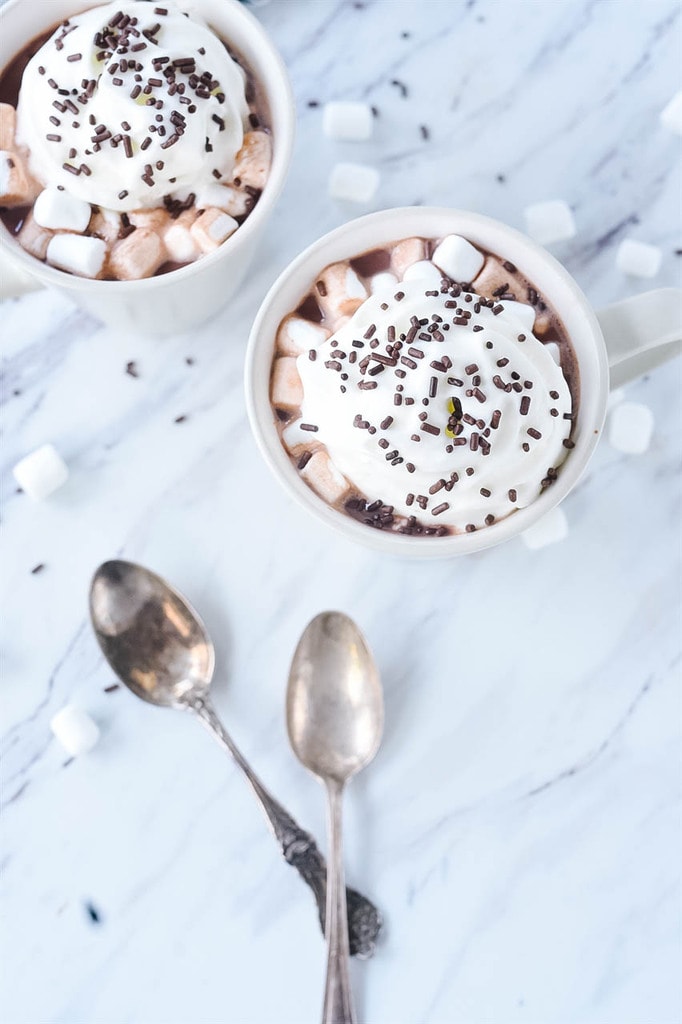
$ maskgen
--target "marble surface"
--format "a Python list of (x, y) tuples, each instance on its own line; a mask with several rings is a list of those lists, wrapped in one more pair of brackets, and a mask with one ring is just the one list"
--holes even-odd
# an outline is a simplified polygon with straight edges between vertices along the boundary
[[(554, 250), (598, 306), (644, 288), (615, 271), (615, 249), (628, 236), (659, 244), (665, 257), (655, 286), (680, 282), (679, 139), (659, 128), (657, 114), (679, 87), (680, 7), (674, 0), (375, 2), (281, 0), (255, 9), (288, 60), (301, 121), (292, 172), (257, 268), (231, 309), (193, 335), (159, 341), (115, 336), (54, 294), (37, 293), (3, 304), (2, 585), (2, 895), (0, 1016), (9, 1024), (298, 1024), (319, 1019), (325, 955), (309, 895), (277, 855), (243, 780), (198, 726), (182, 716), (146, 707), (112, 684), (85, 619), (89, 579), (98, 562), (120, 554), (165, 573), (201, 610), (218, 643), (217, 704), (236, 739), (283, 802), (321, 837), (324, 830), (323, 793), (288, 751), (283, 712), (287, 668), (298, 634), (315, 612), (334, 606), (354, 615), (375, 649), (386, 691), (386, 738), (374, 765), (350, 787), (347, 802), (348, 879), (374, 896), (386, 915), (385, 939), (373, 962), (353, 965), (360, 1019), (374, 1024), (673, 1024), (680, 1020), (680, 614), (680, 366), (671, 364), (628, 389), (655, 412), (656, 430), (648, 455), (623, 456), (602, 442), (583, 482), (564, 504), (571, 530), (565, 542), (532, 554), (518, 541), (463, 560), (430, 564), (394, 561), (351, 546), (291, 505), (260, 462), (246, 422), (240, 373), (249, 324), (266, 289), (291, 257), (317, 235), (362, 210), (331, 204), (324, 187), (336, 159), (362, 160), (380, 166), (383, 184), (372, 208), (423, 201), (476, 209), (520, 226), (525, 203), (562, 196), (573, 206), (580, 233)], [(10, 466), (46, 439), (55, 442), (72, 469), (69, 484), (43, 505), (15, 493)], [(321, 111), (307, 104), (334, 98), (363, 98), (378, 108), (375, 139), (363, 144), (334, 144), (321, 136)], [(101, 744), (88, 756), (70, 763), (49, 732), (49, 718), (70, 700), (85, 706), (102, 727)], [(124, 373), (134, 359), (139, 378)]]

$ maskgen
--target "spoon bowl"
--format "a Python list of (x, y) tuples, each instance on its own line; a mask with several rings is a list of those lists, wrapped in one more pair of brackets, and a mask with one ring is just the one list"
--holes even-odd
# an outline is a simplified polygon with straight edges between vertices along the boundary
[(182, 707), (188, 696), (207, 693), (214, 672), (215, 660), (214, 648), (202, 620), (188, 602), (159, 576), (139, 565), (121, 560), (111, 560), (102, 564), (95, 573), (90, 589), (90, 613), (97, 641), (115, 673), (135, 695), (152, 704), (168, 707)]

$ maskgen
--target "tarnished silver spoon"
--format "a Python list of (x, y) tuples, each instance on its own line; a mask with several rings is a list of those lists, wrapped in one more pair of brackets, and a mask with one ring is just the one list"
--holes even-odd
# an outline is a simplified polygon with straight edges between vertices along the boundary
[[(325, 929), (327, 874), (326, 864), (314, 840), (267, 791), (220, 722), (210, 700), (209, 690), (215, 666), (214, 648), (203, 622), (188, 602), (159, 576), (139, 565), (121, 559), (102, 563), (93, 577), (90, 593), (90, 614), (96, 637), (105, 657), (120, 680), (138, 697), (151, 704), (192, 712), (229, 753), (245, 775), (265, 814), (286, 861), (294, 866), (314, 893), (321, 925)], [(355, 890), (347, 888), (346, 900), (351, 952), (359, 958), (368, 958), (373, 954), (382, 923), (380, 914), (372, 903)]]
[(343, 907), (344, 876), (342, 850), (342, 793), (346, 782), (372, 760), (379, 746), (383, 728), (383, 696), (378, 672), (364, 636), (350, 618), (340, 612), (326, 612), (314, 617), (301, 637), (291, 665), (287, 694), (287, 727), (292, 748), (303, 765), (326, 785), (328, 799), (329, 879), (327, 893), (326, 935), (328, 947), (327, 974), (322, 1024), (355, 1024), (356, 1020), (348, 971), (349, 935)]

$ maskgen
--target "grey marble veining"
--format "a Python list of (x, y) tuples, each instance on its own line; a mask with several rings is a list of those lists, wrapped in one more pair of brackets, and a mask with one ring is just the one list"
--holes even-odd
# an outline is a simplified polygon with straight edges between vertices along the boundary
[[(320, 609), (336, 606), (357, 618), (374, 648), (386, 689), (386, 736), (378, 759), (348, 792), (348, 878), (374, 896), (387, 917), (386, 939), (374, 961), (353, 967), (361, 1018), (374, 1024), (671, 1024), (680, 1019), (680, 450), (680, 364), (660, 369), (628, 390), (654, 410), (657, 428), (646, 456), (624, 456), (602, 442), (585, 478), (564, 505), (571, 529), (566, 542), (533, 554), (517, 542), (458, 561), (422, 565), (391, 560), (351, 546), (290, 505), (258, 457), (246, 423), (241, 376), (248, 327), (266, 290), (290, 259), (318, 235), (362, 211), (327, 199), (326, 180), (337, 159), (378, 165), (383, 180), (373, 208), (418, 202), (474, 208), (522, 228), (524, 204), (561, 197), (573, 206), (579, 235), (553, 249), (597, 306), (644, 289), (615, 270), (615, 248), (625, 236), (661, 245), (665, 257), (655, 287), (680, 281), (680, 141), (658, 124), (658, 113), (680, 86), (681, 11), (676, 2), (387, 0), (364, 4), (277, 0), (255, 9), (289, 63), (300, 124), (292, 171), (254, 273), (230, 308), (196, 334), (157, 341), (116, 336), (54, 294), (36, 293), (3, 305), (2, 514), (2, 899), (0, 1008), (9, 1024), (297, 1024), (319, 1017), (325, 957), (311, 902), (292, 871), (278, 861), (243, 782), (190, 719), (145, 708), (111, 683), (86, 622), (86, 590), (96, 564), (116, 554), (142, 561), (169, 577), (202, 611), (218, 649), (217, 702), (236, 739), (266, 780), (307, 826), (324, 835), (322, 793), (289, 753), (282, 712), (287, 667), (301, 628)], [(55, 442), (73, 471), (67, 487), (39, 506), (16, 494), (10, 467), (46, 439)], [(377, 107), (376, 134), (368, 144), (336, 144), (322, 137), (319, 101), (359, 97)], [(91, 756), (69, 763), (49, 733), (49, 718), (69, 700), (82, 703), (102, 726), (102, 740)], [(134, 359), (139, 378), (124, 373)]]

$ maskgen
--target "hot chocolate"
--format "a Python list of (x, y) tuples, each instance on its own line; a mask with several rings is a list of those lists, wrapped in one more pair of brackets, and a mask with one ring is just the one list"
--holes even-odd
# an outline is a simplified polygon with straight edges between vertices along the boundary
[(411, 535), (441, 536), (489, 527), (534, 500), (555, 481), (573, 444), (572, 434), (580, 396), (577, 362), (560, 318), (518, 267), (496, 254), (483, 251), (458, 235), (438, 239), (408, 238), (325, 268), (292, 313), (280, 325), (271, 379), (271, 399), (283, 444), (306, 483), (329, 505), (371, 527)]

